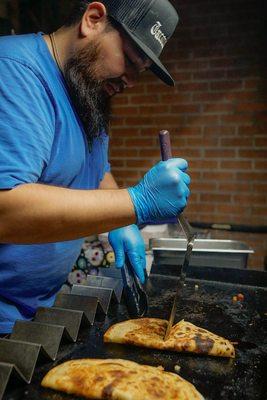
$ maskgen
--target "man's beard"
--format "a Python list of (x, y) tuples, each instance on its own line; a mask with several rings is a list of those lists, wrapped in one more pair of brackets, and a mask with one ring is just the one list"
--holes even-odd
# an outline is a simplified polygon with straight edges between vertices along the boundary
[(108, 132), (110, 117), (110, 99), (103, 88), (105, 81), (100, 81), (95, 77), (97, 64), (100, 52), (99, 45), (90, 43), (84, 49), (79, 51), (69, 59), (64, 68), (64, 74), (68, 87), (70, 95), (76, 111), (83, 125), (89, 146), (90, 149), (94, 138), (100, 135), (103, 130)]

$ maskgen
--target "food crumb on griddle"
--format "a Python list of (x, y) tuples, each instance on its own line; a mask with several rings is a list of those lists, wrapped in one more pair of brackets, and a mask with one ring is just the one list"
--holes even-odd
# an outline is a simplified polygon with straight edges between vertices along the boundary
[(241, 293), (238, 294), (232, 297), (232, 301), (233, 303), (240, 302), (244, 301), (244, 295)]
[(174, 368), (175, 372), (178, 373), (180, 372), (181, 368), (181, 366), (177, 365), (175, 365)]

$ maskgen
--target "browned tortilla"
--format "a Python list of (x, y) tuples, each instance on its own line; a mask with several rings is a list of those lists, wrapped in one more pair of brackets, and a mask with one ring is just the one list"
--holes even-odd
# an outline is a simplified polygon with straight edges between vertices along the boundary
[(204, 400), (201, 395), (194, 386), (176, 374), (163, 371), (162, 367), (152, 367), (125, 360), (117, 359), (109, 359), (105, 360), (93, 359), (83, 359), (66, 362), (52, 369), (44, 378), (41, 384), (45, 387), (90, 399), (137, 400)]
[(111, 326), (104, 335), (104, 341), (116, 343), (127, 344), (163, 350), (170, 350), (180, 352), (189, 352), (208, 355), (235, 358), (235, 349), (230, 341), (214, 334), (208, 331), (183, 320), (172, 327), (168, 340), (164, 341), (164, 337), (167, 327), (168, 321), (160, 319), (150, 318), (128, 320)]

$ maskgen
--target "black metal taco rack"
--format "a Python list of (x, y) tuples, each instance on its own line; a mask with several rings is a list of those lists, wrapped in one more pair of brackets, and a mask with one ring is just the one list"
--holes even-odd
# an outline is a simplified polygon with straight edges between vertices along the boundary
[(69, 293), (59, 293), (56, 298), (53, 307), (42, 307), (38, 308), (35, 316), (32, 321), (16, 321), (11, 335), (7, 338), (0, 338), (0, 400), (2, 399), (6, 390), (11, 382), (18, 382), (30, 384), (35, 370), (42, 362), (53, 361), (57, 359), (58, 352), (61, 346), (68, 342), (73, 344), (77, 341), (80, 330), (84, 327), (89, 327), (93, 325), (96, 320), (103, 320), (113, 304), (121, 302), (123, 289), (123, 283), (121, 277), (120, 271), (114, 269), (110, 270), (104, 268), (101, 272), (102, 276), (96, 276), (88, 275), (86, 283), (82, 285), (73, 285)]

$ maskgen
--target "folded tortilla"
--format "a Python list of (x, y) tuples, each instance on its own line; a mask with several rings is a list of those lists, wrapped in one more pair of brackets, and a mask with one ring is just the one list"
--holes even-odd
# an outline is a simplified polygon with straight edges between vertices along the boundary
[(108, 359), (104, 360), (96, 359), (81, 359), (66, 362), (52, 369), (44, 378), (41, 384), (44, 387), (56, 390), (90, 399), (133, 400), (204, 400), (202, 396), (193, 385), (174, 373), (165, 372), (162, 367), (152, 367), (121, 359)]
[(104, 335), (104, 342), (108, 342), (126, 344), (145, 347), (162, 350), (169, 350), (177, 352), (187, 352), (217, 356), (235, 358), (235, 351), (234, 347), (230, 341), (224, 338), (196, 326), (191, 323), (182, 320), (172, 327), (168, 340), (164, 341), (164, 338), (168, 323), (167, 320), (152, 318), (142, 318), (138, 319), (128, 320), (111, 326)]

